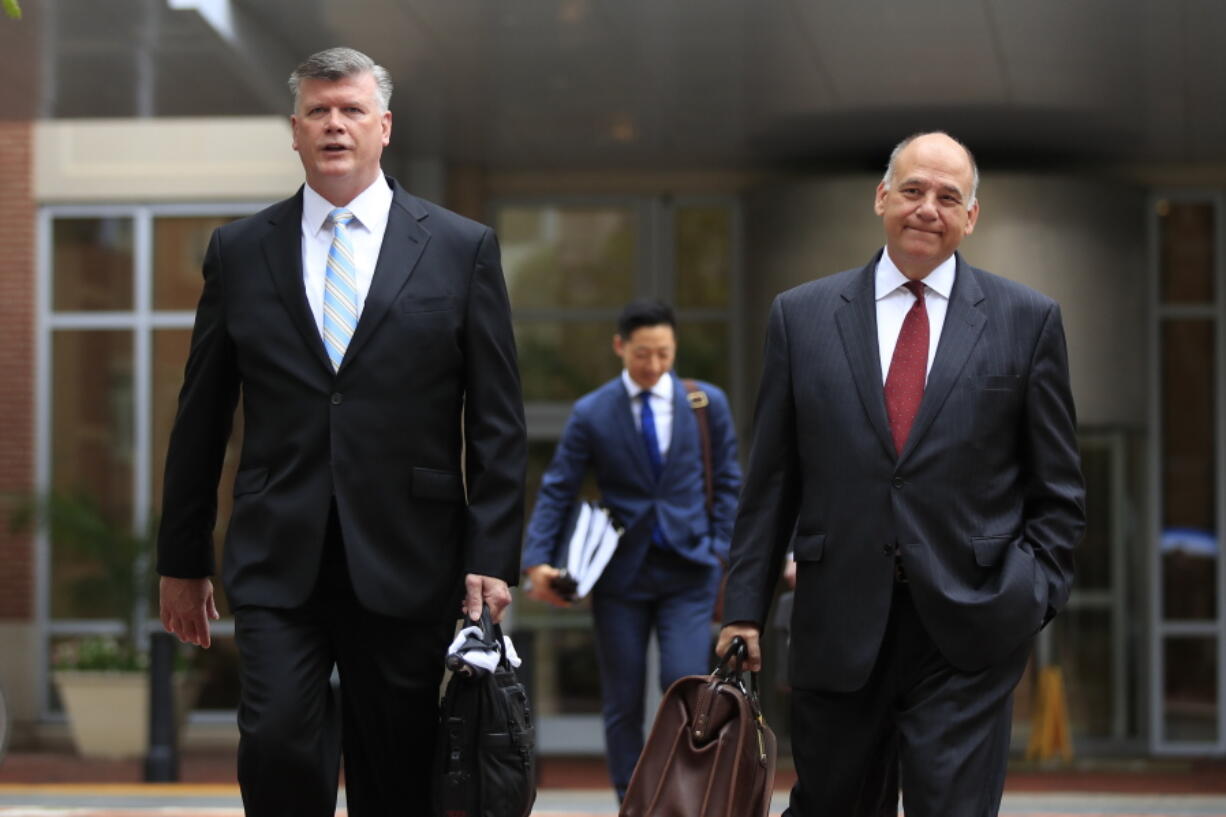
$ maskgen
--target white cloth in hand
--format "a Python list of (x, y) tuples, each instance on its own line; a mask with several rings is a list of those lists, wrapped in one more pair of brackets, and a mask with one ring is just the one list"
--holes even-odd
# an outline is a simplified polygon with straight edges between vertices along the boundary
[[(490, 649), (488, 643), (484, 641), (482, 630), (479, 626), (468, 626), (459, 631), (448, 648), (447, 657), (455, 656), (475, 669), (486, 672), (493, 672), (498, 664), (500, 656), (498, 649)], [(503, 636), (503, 646), (508, 662), (514, 668), (518, 668), (522, 663), (509, 637)]]

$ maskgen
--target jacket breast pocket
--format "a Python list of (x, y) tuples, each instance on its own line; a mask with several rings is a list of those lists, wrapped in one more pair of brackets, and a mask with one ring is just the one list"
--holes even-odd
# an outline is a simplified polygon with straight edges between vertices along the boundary
[(1015, 391), (1020, 387), (1020, 376), (1009, 374), (1007, 375), (991, 375), (981, 376), (975, 379), (981, 391), (1006, 391), (1010, 392)]
[(398, 307), (402, 314), (415, 314), (444, 311), (452, 309), (452, 299), (446, 295), (422, 295), (418, 296), (410, 294), (402, 297), (398, 303)]
[(793, 539), (793, 557), (798, 562), (816, 562), (821, 560), (824, 552), (825, 534), (798, 534)]

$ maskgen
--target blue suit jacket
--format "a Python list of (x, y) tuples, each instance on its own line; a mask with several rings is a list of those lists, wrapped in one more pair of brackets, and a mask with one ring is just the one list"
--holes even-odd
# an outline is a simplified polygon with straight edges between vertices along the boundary
[(653, 520), (658, 520), (673, 550), (700, 565), (713, 566), (727, 559), (741, 476), (737, 458), (735, 434), (728, 402), (722, 390), (708, 383), (699, 383), (711, 401), (708, 409), (715, 494), (714, 513), (707, 515), (699, 428), (682, 382), (671, 372), (674, 383), (674, 421), (668, 453), (659, 482), (654, 480), (643, 441), (634, 421), (629, 397), (620, 375), (577, 401), (542, 482), (528, 530), (522, 560), (524, 569), (543, 563), (558, 564), (558, 544), (568, 514), (589, 468), (594, 471), (602, 501), (626, 528), (616, 552), (596, 586), (596, 592), (616, 594), (631, 586), (649, 547)]

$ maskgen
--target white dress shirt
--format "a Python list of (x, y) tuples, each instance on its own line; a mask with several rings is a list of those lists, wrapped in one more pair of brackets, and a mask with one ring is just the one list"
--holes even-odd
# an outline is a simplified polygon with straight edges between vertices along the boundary
[[(878, 336), (882, 380), (884, 385), (905, 316), (917, 299), (903, 286), (909, 281), (891, 260), (887, 249), (883, 252), (875, 272), (875, 289)], [(925, 285), (925, 306), (929, 321), (929, 346), (926, 373), (930, 373), (935, 356), (956, 274), (956, 259), (952, 255), (922, 280)]]
[[(653, 417), (662, 460), (666, 459), (670, 444), (673, 421), (673, 408), (674, 385), (671, 373), (665, 373), (649, 391)], [(641, 400), (638, 395), (645, 390), (632, 379), (628, 371), (623, 369), (621, 377), (631, 401), (631, 407), (636, 427), (641, 432), (642, 425), (641, 418), (642, 413)]]
[[(343, 208), (354, 213), (355, 218), (346, 226), (353, 249), (356, 270), (357, 314), (360, 318), (371, 283), (386, 229), (393, 196), (386, 179), (380, 173), (379, 178)], [(332, 241), (332, 227), (327, 218), (336, 207), (311, 188), (309, 184), (304, 186), (302, 221), (302, 265), (305, 294), (322, 337), (323, 303), (327, 257)]]

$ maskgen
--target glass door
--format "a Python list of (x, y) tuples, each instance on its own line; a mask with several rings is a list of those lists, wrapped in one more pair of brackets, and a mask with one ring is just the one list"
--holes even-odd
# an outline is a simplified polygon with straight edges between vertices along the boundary
[[(654, 197), (504, 200), (494, 204), (493, 219), (502, 247), (503, 263), (513, 310), (530, 440), (527, 509), (530, 515), (539, 484), (575, 399), (619, 374), (621, 364), (611, 351), (616, 318), (626, 302), (638, 297), (657, 297), (673, 304), (678, 313), (678, 373), (719, 383), (734, 398), (739, 392), (734, 287), (739, 234), (736, 208), (732, 199), (666, 199)], [(538, 742), (543, 753), (603, 753), (600, 689), (590, 612), (586, 603), (561, 611), (519, 595), (511, 610), (517, 648), (526, 653), (539, 719)], [(654, 714), (654, 668), (649, 664), (647, 712)], [(584, 494), (596, 499), (594, 480), (589, 478)]]
[(1150, 533), (1152, 618), (1150, 700), (1151, 746), (1157, 754), (1205, 754), (1226, 752), (1226, 716), (1223, 665), (1226, 649), (1226, 616), (1223, 612), (1223, 589), (1226, 580), (1221, 541), (1226, 511), (1221, 469), (1226, 458), (1222, 396), (1224, 375), (1222, 322), (1226, 311), (1223, 293), (1223, 195), (1183, 193), (1156, 199), (1152, 206), (1153, 257), (1151, 347), (1156, 351), (1150, 400), (1153, 524)]

